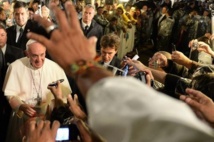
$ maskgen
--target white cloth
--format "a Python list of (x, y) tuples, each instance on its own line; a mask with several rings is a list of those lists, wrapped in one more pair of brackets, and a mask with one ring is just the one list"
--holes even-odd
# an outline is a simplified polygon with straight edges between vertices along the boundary
[[(39, 93), (40, 97), (42, 94), (42, 102), (45, 103), (49, 104), (51, 100), (55, 99), (49, 89), (47, 89), (48, 84), (60, 79), (64, 79), (65, 80), (61, 84), (63, 95), (67, 95), (65, 97), (70, 93), (71, 93), (71, 89), (68, 82), (67, 78), (63, 70), (59, 65), (52, 61), (48, 59), (45, 59), (44, 64), (41, 68), (36, 70), (31, 67), (29, 59), (30, 58), (24, 57), (12, 63), (8, 68), (4, 84), (3, 90), (5, 94), (5, 96), (9, 97), (12, 96), (17, 96), (21, 99), (20, 100), (25, 102), (26, 104), (29, 100), (37, 97), (37, 91), (39, 91)], [(39, 87), (38, 82), (40, 85), (40, 76), (41, 78), (41, 89), (39, 90)], [(34, 79), (36, 84), (36, 89), (34, 83)], [(37, 76), (33, 76), (37, 74)], [(39, 72), (40, 75), (38, 75)]]
[(182, 101), (176, 100), (163, 94), (159, 93), (135, 79), (129, 77), (125, 78), (119, 77), (111, 77), (102, 80), (95, 84), (88, 92), (86, 101), (89, 115), (89, 125), (109, 142), (192, 142), (201, 141), (205, 142), (214, 140), (212, 127), (211, 128), (196, 117), (192, 110), (184, 103)]
[[(38, 91), (41, 98), (42, 95), (42, 100), (40, 113), (45, 115), (47, 106), (51, 104), (51, 102), (54, 98), (52, 94), (49, 89), (47, 89), (48, 84), (60, 79), (64, 79), (64, 82), (61, 83), (62, 92), (66, 102), (67, 95), (72, 92), (66, 76), (63, 70), (59, 65), (52, 61), (48, 59), (45, 59), (43, 66), (39, 69), (33, 69), (33, 68), (30, 64), (29, 58), (25, 57), (20, 59), (19, 59), (12, 63), (8, 68), (4, 84), (3, 90), (5, 94), (8, 98), (15, 96), (19, 99), (20, 99), (19, 104), (14, 106), (11, 103), (11, 107), (15, 110), (16, 110), (18, 106), (22, 103), (28, 103), (26, 104), (36, 105), (35, 99), (37, 96)], [(20, 129), (23, 125), (27, 118), (25, 115), (21, 118), (16, 117), (15, 111), (12, 114), (9, 125), (7, 141), (10, 142), (16, 142), (20, 141), (19, 137), (21, 137), (19, 133)], [(41, 81), (41, 89), (39, 86)]]

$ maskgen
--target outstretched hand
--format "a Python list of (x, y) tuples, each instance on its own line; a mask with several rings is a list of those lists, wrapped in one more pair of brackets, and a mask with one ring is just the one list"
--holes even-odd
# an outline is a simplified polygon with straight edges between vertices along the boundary
[(74, 97), (73, 99), (71, 95), (68, 95), (68, 101), (70, 106), (69, 107), (69, 108), (71, 111), (75, 116), (76, 117), (79, 119), (84, 120), (86, 119), (86, 114), (85, 113), (81, 108), (79, 104), (78, 97), (75, 93)]
[(188, 66), (190, 64), (191, 64), (192, 61), (181, 52), (179, 51), (173, 51), (171, 57), (173, 61), (181, 65)]
[(209, 45), (204, 42), (198, 42), (199, 45), (197, 49), (199, 52), (202, 51), (203, 51), (208, 54), (209, 54), (213, 57), (214, 57), (214, 53)]
[(202, 118), (209, 122), (212, 127), (214, 127), (214, 104), (211, 98), (210, 98), (201, 92), (193, 89), (188, 89), (190, 88), (186, 89), (187, 94), (189, 94), (188, 96), (184, 95), (181, 95), (180, 98), (182, 100), (188, 104), (196, 113), (196, 114), (200, 114), (199, 118), (200, 117), (202, 116)]
[(58, 99), (62, 100), (63, 98), (63, 94), (62, 93), (60, 81), (58, 81), (56, 86), (52, 86), (48, 85), (47, 87), (52, 93), (53, 94), (55, 99)]
[(167, 67), (168, 66), (168, 62), (166, 56), (161, 53), (158, 52), (154, 54), (152, 58), (149, 59), (149, 67), (152, 68), (156, 69), (162, 67)]
[[(41, 43), (46, 47), (48, 52), (53, 59), (55, 61), (61, 65), (68, 75), (70, 72), (70, 65), (75, 62), (80, 60), (84, 60), (88, 61), (93, 60), (96, 55), (96, 49), (95, 51), (96, 43), (97, 39), (94, 37), (89, 38), (91, 39), (87, 39), (82, 32), (75, 8), (71, 1), (67, 1), (65, 5), (65, 12), (63, 11), (58, 7), (54, 4), (51, 5), (51, 9), (52, 9), (55, 15), (58, 22), (58, 28), (53, 30), (49, 39), (41, 35), (37, 34), (31, 32), (27, 34), (28, 38), (33, 39)], [(42, 17), (38, 15), (34, 15), (34, 20), (36, 21), (42, 26), (46, 29), (52, 25), (53, 25), (53, 23)]]
[(26, 136), (24, 137), (22, 141), (25, 142), (55, 142), (55, 140), (58, 127), (59, 129), (60, 123), (58, 121), (54, 121), (51, 127), (50, 125), (50, 121), (42, 121), (41, 119), (41, 121), (37, 123), (36, 120), (33, 120), (29, 121), (26, 125), (27, 130), (28, 128)]

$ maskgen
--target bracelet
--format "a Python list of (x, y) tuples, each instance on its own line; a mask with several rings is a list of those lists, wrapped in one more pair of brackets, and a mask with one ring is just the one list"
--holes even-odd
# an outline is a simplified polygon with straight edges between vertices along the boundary
[(79, 61), (75, 62), (77, 63), (71, 64), (71, 65), (70, 67), (72, 75), (77, 76), (84, 73), (88, 68), (96, 67), (100, 67), (102, 66), (97, 63), (98, 62), (93, 61), (89, 61), (81, 60)]

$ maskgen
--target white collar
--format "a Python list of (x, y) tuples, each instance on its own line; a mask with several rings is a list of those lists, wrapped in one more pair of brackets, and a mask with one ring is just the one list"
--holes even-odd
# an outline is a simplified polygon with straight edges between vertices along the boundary
[(84, 29), (86, 26), (90, 27), (91, 23), (87, 24), (83, 22), (83, 19), (82, 21), (82, 25)]
[(3, 48), (1, 48), (2, 51), (5, 56), (6, 48), (7, 44), (5, 44)]
[(24, 31), (26, 25), (26, 24), (23, 26), (22, 27), (17, 25), (16, 28), (16, 30), (18, 33), (21, 27)]

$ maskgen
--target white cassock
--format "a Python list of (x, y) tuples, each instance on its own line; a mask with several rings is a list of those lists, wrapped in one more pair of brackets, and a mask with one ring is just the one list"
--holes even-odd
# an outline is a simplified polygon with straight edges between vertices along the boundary
[(176, 100), (166, 95), (160, 93), (156, 91), (135, 79), (128, 77), (124, 78), (120, 77), (111, 77), (101, 80), (91, 87), (87, 94), (86, 98), (88, 114), (88, 122), (92, 129), (97, 132), (108, 142), (209, 142), (214, 141), (214, 136), (213, 129), (198, 119), (190, 108), (184, 103), (182, 101)]
[[(68, 81), (64, 71), (63, 70), (59, 65), (52, 61), (46, 58), (42, 67), (38, 69), (33, 68), (28, 57), (24, 57), (12, 63), (8, 68), (7, 73), (5, 79), (3, 90), (5, 94), (8, 98), (14, 96), (18, 99), (20, 104), (22, 103), (26, 103), (31, 105), (34, 106), (37, 104), (38, 98), (37, 100), (38, 97), (42, 99), (41, 105), (41, 109), (39, 113), (44, 114), (46, 113), (46, 109), (48, 105), (50, 105), (52, 100), (55, 98), (49, 89), (47, 89), (48, 84), (60, 79), (64, 79), (64, 82), (61, 83), (62, 92), (64, 96), (65, 102), (66, 102), (67, 95), (71, 93), (71, 89)], [(19, 140), (16, 136), (12, 139), (10, 139), (14, 136), (14, 133), (19, 133), (19, 127), (22, 126), (27, 117), (25, 115), (21, 118), (18, 118), (15, 113), (15, 110), (19, 109), (18, 108), (19, 104), (14, 105), (10, 104), (13, 110), (12, 116), (10, 122), (8, 132), (9, 130), (8, 137), (11, 138), (6, 140), (12, 142)]]

